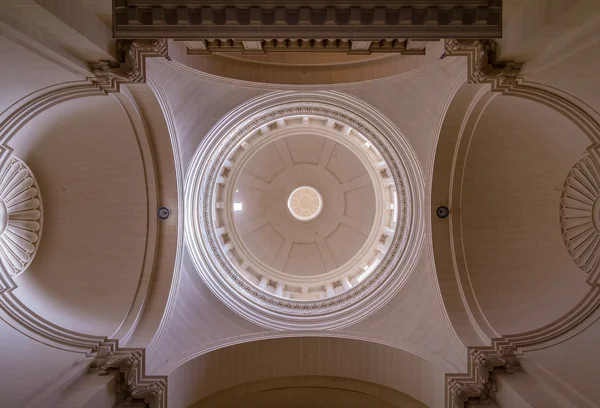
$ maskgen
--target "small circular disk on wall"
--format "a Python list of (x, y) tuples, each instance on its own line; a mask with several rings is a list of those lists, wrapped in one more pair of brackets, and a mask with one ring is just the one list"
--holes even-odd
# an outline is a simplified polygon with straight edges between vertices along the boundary
[(157, 215), (160, 220), (165, 220), (169, 218), (170, 214), (171, 213), (169, 208), (162, 206), (160, 207), (159, 207), (157, 211)]
[(450, 213), (449, 208), (445, 206), (441, 206), (437, 208), (436, 213), (436, 214), (439, 218), (444, 219), (448, 217)]

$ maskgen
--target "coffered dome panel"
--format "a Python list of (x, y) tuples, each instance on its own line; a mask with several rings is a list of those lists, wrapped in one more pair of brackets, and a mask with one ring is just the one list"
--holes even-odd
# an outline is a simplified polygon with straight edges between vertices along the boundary
[(412, 151), (400, 133), (387, 119), (348, 96), (332, 92), (297, 93), (281, 92), (257, 98), (243, 105), (229, 114), (207, 135), (192, 161), (186, 183), (188, 213), (186, 227), (189, 249), (198, 271), (215, 294), (237, 312), (263, 326), (283, 328), (328, 327), (344, 326), (369, 313), (399, 289), (412, 270), (419, 253), (423, 231), (415, 212), (420, 210), (422, 191), (420, 170)]
[[(301, 299), (302, 290), (309, 282), (296, 282), (299, 290), (293, 291), (288, 275), (305, 277), (322, 275), (337, 270), (337, 275), (344, 274), (339, 268), (347, 269), (349, 260), (356, 262), (355, 255), (360, 253), (364, 245), (373, 245), (376, 239), (372, 232), (377, 211), (375, 192), (382, 189), (374, 189), (372, 176), (376, 177), (376, 171), (371, 168), (371, 174), (353, 152), (335, 140), (322, 135), (300, 133), (294, 136), (287, 136), (239, 153), (231, 168), (230, 189), (225, 183), (225, 194), (224, 207), (223, 221), (235, 248), (243, 258), (254, 265), (254, 270), (273, 269), (268, 277), (277, 284), (284, 281), (292, 291), (284, 291), (288, 296)], [(284, 124), (293, 128), (295, 119), (299, 130), (317, 125), (309, 119), (303, 125), (300, 118), (287, 118)], [(256, 276), (259, 280), (265, 274)], [(231, 214), (231, 221), (226, 221)], [(385, 199), (381, 196), (379, 202)]]
[(334, 145), (333, 142), (328, 139), (316, 135), (306, 134), (296, 136), (290, 136), (285, 139), (285, 141), (291, 155), (292, 160), (294, 164), (309, 164), (318, 165), (321, 155), (327, 152)]

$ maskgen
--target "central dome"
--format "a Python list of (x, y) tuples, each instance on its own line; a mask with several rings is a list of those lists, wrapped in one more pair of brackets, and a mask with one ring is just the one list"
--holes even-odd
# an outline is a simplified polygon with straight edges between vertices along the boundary
[[(377, 249), (368, 254), (375, 238), (376, 195), (372, 177), (378, 177), (372, 166), (370, 175), (363, 163), (368, 157), (364, 148), (353, 151), (334, 139), (314, 133), (315, 119), (302, 123), (302, 119), (289, 118), (285, 123), (286, 129), (292, 129), (296, 119), (295, 133), (252, 148), (244, 149), (236, 159), (237, 166), (232, 170), (233, 194), (230, 204), (232, 219), (232, 242), (243, 258), (260, 271), (259, 280), (265, 276), (273, 285), (284, 282), (289, 294), (298, 298), (312, 286), (332, 285), (345, 272), (350, 279), (360, 268), (359, 262), (367, 254), (366, 264), (377, 254)], [(289, 292), (295, 286), (299, 293)]]
[(413, 211), (413, 201), (422, 197), (422, 179), (416, 157), (401, 134), (388, 119), (352, 97), (338, 93), (318, 92), (282, 92), (270, 94), (248, 101), (225, 116), (208, 134), (192, 160), (186, 182), (186, 235), (189, 250), (195, 265), (208, 287), (225, 303), (238, 313), (263, 326), (276, 328), (343, 327), (373, 312), (404, 284), (417, 262), (424, 230)]

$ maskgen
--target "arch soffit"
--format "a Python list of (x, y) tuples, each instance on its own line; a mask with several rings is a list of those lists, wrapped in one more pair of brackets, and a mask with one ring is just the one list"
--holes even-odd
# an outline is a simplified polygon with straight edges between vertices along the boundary
[(423, 403), (397, 390), (378, 384), (344, 377), (318, 376), (281, 377), (273, 379), (260, 380), (231, 387), (212, 394), (192, 404), (190, 408), (197, 408), (209, 406), (229, 406), (234, 403), (241, 404), (245, 398), (251, 397), (261, 393), (269, 393), (273, 391), (296, 389), (318, 389), (342, 391), (352, 394), (358, 393), (366, 395), (372, 398), (370, 402), (392, 407), (400, 406), (417, 408), (426, 407)]
[[(322, 333), (285, 333), (270, 335), (262, 339), (249, 339), (241, 342), (217, 345), (212, 350), (191, 355), (185, 361), (170, 365), (171, 369), (168, 375), (170, 388), (169, 395), (185, 393), (186, 401), (177, 401), (187, 406), (218, 392), (256, 381), (286, 377), (313, 375), (337, 377), (336, 367), (356, 358), (357, 363), (345, 368), (353, 373), (347, 375), (348, 378), (389, 388), (415, 399), (429, 406), (437, 406), (444, 398), (442, 385), (445, 370), (424, 357), (407, 350), (366, 340), (346, 337), (324, 337)], [(214, 378), (196, 377), (211, 383), (200, 386), (188, 379), (195, 378), (194, 371), (205, 371), (210, 364), (218, 365), (218, 374)], [(382, 364), (391, 359), (396, 363), (389, 365), (395, 370), (400, 370), (392, 376), (387, 376), (381, 369)], [(316, 374), (314, 365), (296, 364), (290, 361), (304, 358), (319, 362)], [(239, 367), (260, 367), (263, 363), (269, 366), (269, 370), (249, 369), (240, 373)], [(176, 378), (181, 375), (187, 379), (184, 385), (194, 388), (189, 390), (181, 389), (181, 385)], [(416, 375), (421, 375), (423, 387), (408, 381)], [(334, 341), (336, 353), (330, 353), (327, 346)], [(376, 369), (370, 370), (366, 360), (370, 361)], [(384, 384), (392, 377), (395, 384)], [(362, 352), (368, 353), (368, 359), (362, 356)], [(235, 371), (236, 375), (226, 374)], [(284, 353), (289, 358), (282, 358)], [(362, 364), (362, 368), (356, 367)]]
[(369, 343), (397, 350), (417, 356), (446, 372), (456, 371), (458, 368), (455, 363), (437, 354), (425, 351), (419, 348), (392, 341), (385, 341), (380, 338), (375, 338), (356, 333), (337, 331), (320, 330), (316, 331), (272, 331), (231, 337), (188, 349), (169, 359), (168, 364), (159, 368), (155, 368), (151, 373), (166, 374), (171, 374), (180, 367), (197, 358), (224, 348), (250, 343), (271, 340), (294, 338), (319, 338), (336, 339)]
[[(554, 344), (576, 335), (597, 320), (600, 293), (597, 274), (582, 275), (591, 288), (578, 305), (566, 315), (546, 326), (523, 333), (508, 335), (496, 332), (486, 319), (477, 302), (466, 272), (461, 248), (460, 213), (443, 220), (432, 215), (432, 233), (433, 249), (440, 292), (447, 317), (454, 332), (466, 347), (479, 347), (490, 344), (497, 349), (503, 345), (514, 347), (520, 352)], [(431, 210), (433, 215), (440, 205), (452, 205), (453, 200), (459, 200), (464, 158), (479, 118), (493, 99), (501, 95), (523, 98), (549, 107), (575, 124), (590, 139), (589, 156), (600, 158), (600, 116), (589, 107), (572, 96), (544, 85), (519, 79), (507, 89), (499, 89), (492, 86), (492, 93), (487, 84), (470, 83), (463, 85), (452, 101), (443, 122), (436, 152), (433, 176)]]
[[(114, 348), (119, 339), (123, 342), (127, 342), (133, 334), (143, 315), (142, 311), (150, 293), (154, 263), (154, 254), (160, 241), (158, 239), (158, 227), (156, 218), (149, 217), (148, 232), (143, 268), (138, 287), (128, 312), (115, 332), (100, 336), (74, 332), (59, 326), (31, 311), (14, 293), (17, 284), (4, 268), (0, 268), (0, 317), (21, 333), (42, 343), (63, 350), (86, 353), (104, 343)], [(138, 140), (140, 154), (143, 158), (148, 198), (148, 214), (153, 214), (161, 197), (157, 187), (157, 180), (162, 176), (153, 156), (153, 148), (146, 122), (137, 103), (127, 91), (112, 96), (96, 84), (86, 81), (78, 81), (53, 85), (37, 91), (19, 100), (0, 114), (0, 165), (4, 165), (11, 157), (12, 151), (9, 145), (12, 138), (16, 136), (24, 126), (42, 112), (54, 106), (70, 100), (95, 96), (114, 97), (129, 120)], [(173, 268), (168, 268), (169, 273), (173, 274)]]

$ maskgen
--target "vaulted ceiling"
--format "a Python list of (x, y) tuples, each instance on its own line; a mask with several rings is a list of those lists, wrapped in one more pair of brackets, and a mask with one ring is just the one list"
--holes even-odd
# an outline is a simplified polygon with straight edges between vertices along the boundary
[[(117, 1), (115, 21), (104, 1), (72, 0), (67, 8), (51, 2), (27, 0), (26, 4), (9, 1), (0, 8), (0, 53), (7, 62), (0, 67), (0, 202), (9, 201), (8, 163), (20, 160), (25, 185), (19, 212), (10, 200), (14, 253), (0, 245), (2, 262), (16, 262), (31, 248), (33, 262), (18, 273), (0, 262), (0, 362), (3, 375), (0, 406), (109, 406), (122, 396), (111, 391), (124, 373), (135, 395), (161, 407), (232, 406), (298, 406), (299, 400), (312, 406), (342, 406), (464, 407), (467, 397), (480, 402), (494, 384), (496, 407), (598, 407), (597, 374), (599, 243), (600, 105), (598, 80), (600, 11), (596, 2), (563, 0), (551, 3), (475, 1), (466, 5), (457, 29), (497, 37), (494, 13), (503, 7), (503, 36), (494, 42), (428, 40), (417, 54), (414, 29), (433, 34), (449, 15), (446, 9), (369, 8), (357, 10), (361, 26), (373, 10), (373, 23), (384, 14), (383, 32), (395, 24), (388, 16), (412, 11), (404, 42), (385, 44), (386, 36), (353, 40), (370, 42), (362, 55), (338, 38), (332, 51), (280, 52), (270, 38), (220, 38), (218, 45), (202, 31), (210, 13), (213, 29), (226, 30), (220, 18), (245, 19), (243, 11), (196, 9), (193, 2), (178, 10), (164, 4), (149, 15), (141, 2)], [(286, 204), (291, 192), (304, 184), (318, 188), (324, 203), (321, 216), (309, 221), (294, 220)], [(348, 271), (327, 281), (318, 280), (352, 260), (373, 235), (373, 255), (391, 263), (350, 265), (374, 275), (359, 281)], [(128, 52), (120, 67), (110, 24), (118, 37), (137, 30), (148, 38), (160, 28), (182, 41), (122, 42)], [(204, 242), (201, 217), (222, 220), (225, 213), (230, 223), (217, 235), (219, 252)], [(244, 53), (237, 41), (257, 41), (266, 54)], [(257, 275), (236, 255), (235, 244), (252, 256)], [(363, 135), (361, 151), (326, 132), (349, 138)], [(309, 20), (320, 18), (309, 3), (297, 11)], [(40, 228), (28, 218), (37, 194)], [(401, 210), (407, 222), (397, 227), (386, 218)], [(325, 223), (332, 226), (322, 238), (305, 237)], [(281, 277), (306, 283), (293, 293), (291, 283), (276, 285)], [(405, 53), (379, 54), (378, 47), (396, 45)], [(286, 3), (283, 15), (292, 19), (296, 5)], [(448, 219), (435, 215), (439, 206), (449, 207)], [(260, 10), (260, 24), (269, 25), (269, 11)], [(156, 217), (158, 207), (170, 209), (166, 220)], [(286, 49), (296, 46), (291, 36), (284, 36)], [(235, 145), (237, 134), (255, 136)], [(239, 266), (235, 272), (213, 265)], [(213, 168), (220, 172), (213, 182), (209, 175)], [(183, 39), (185, 28), (196, 33)]]

